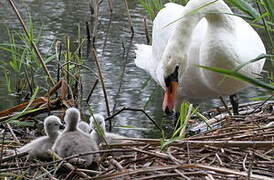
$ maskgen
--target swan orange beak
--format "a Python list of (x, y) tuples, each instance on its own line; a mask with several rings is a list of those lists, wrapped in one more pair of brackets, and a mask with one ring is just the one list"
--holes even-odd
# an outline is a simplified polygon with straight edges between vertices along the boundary
[(179, 83), (175, 81), (171, 81), (173, 82), (170, 82), (169, 86), (167, 86), (164, 94), (163, 107), (162, 105), (163, 111), (167, 114), (172, 113), (174, 111), (175, 107), (176, 99), (176, 95), (178, 84)]

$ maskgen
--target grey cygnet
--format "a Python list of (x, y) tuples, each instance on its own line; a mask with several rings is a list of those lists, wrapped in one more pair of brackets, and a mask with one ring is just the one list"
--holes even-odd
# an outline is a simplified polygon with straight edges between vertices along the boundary
[(28, 158), (31, 159), (37, 158), (42, 159), (48, 159), (50, 158), (50, 154), (48, 152), (52, 147), (59, 134), (59, 130), (61, 123), (60, 119), (56, 116), (52, 115), (45, 118), (44, 123), (44, 128), (46, 135), (38, 138), (34, 140), (20, 148), (18, 150), (19, 153), (28, 152)]
[[(78, 129), (78, 123), (80, 120), (80, 113), (78, 109), (74, 108), (70, 108), (66, 110), (66, 111), (64, 119), (66, 124), (65, 130), (63, 132), (57, 139), (54, 145), (53, 144), (53, 149), (58, 155), (62, 157), (66, 157), (82, 153), (86, 153), (94, 151), (98, 151), (99, 149), (97, 144), (90, 134), (85, 133), (82, 131)], [(97, 160), (98, 155), (96, 154), (92, 154), (88, 155), (82, 156), (80, 158), (85, 160), (87, 166), (91, 165), (93, 161)]]
[(120, 136), (122, 135), (106, 132), (105, 122), (104, 117), (100, 114), (94, 114), (94, 115), (90, 117), (90, 127), (92, 130), (91, 134), (96, 140), (97, 144), (104, 143), (110, 144), (121, 143), (129, 142), (125, 136)]
[(78, 129), (82, 130), (84, 132), (89, 134), (91, 129), (88, 123), (84, 122), (85, 121), (80, 121), (78, 125)]

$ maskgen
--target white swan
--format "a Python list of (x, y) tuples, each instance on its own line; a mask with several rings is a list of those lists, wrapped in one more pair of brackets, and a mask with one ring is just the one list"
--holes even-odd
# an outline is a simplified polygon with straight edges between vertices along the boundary
[[(87, 153), (93, 151), (97, 151), (99, 150), (98, 146), (93, 138), (88, 134), (78, 129), (78, 123), (80, 119), (80, 113), (78, 109), (74, 108), (70, 108), (66, 110), (66, 111), (64, 119), (66, 123), (66, 125), (65, 129), (62, 133), (57, 139), (52, 148), (58, 155), (62, 157), (66, 157), (77, 154), (83, 153)], [(85, 160), (87, 166), (91, 165), (93, 161), (97, 160), (98, 155), (94, 154), (90, 154), (90, 155), (81, 156), (80, 158)]]
[(105, 122), (104, 117), (100, 114), (94, 114), (94, 115), (90, 117), (90, 127), (92, 131), (91, 134), (96, 140), (97, 144), (104, 143), (111, 144), (120, 143), (124, 143), (129, 142), (126, 137), (117, 134), (106, 132)]
[(42, 159), (49, 159), (50, 157), (49, 153), (48, 152), (52, 147), (59, 134), (59, 128), (61, 124), (61, 122), (59, 118), (57, 116), (51, 115), (52, 116), (48, 116), (44, 121), (44, 126), (45, 132), (47, 136), (40, 137), (27, 144), (20, 148), (18, 150), (19, 153), (28, 152), (28, 158), (31, 159), (37, 158)]
[[(224, 78), (222, 75), (194, 66), (199, 65), (229, 69), (234, 69), (241, 64), (253, 59), (266, 52), (263, 43), (257, 33), (249, 24), (239, 17), (228, 14), (233, 14), (230, 9), (223, 0), (190, 0), (185, 7), (174, 3), (168, 3), (157, 15), (153, 23), (152, 42), (152, 46), (141, 44), (137, 45), (135, 64), (148, 72), (157, 83), (161, 85), (165, 92), (163, 104), (163, 110), (167, 112), (178, 109), (183, 100), (198, 101), (214, 98), (221, 96), (232, 95), (249, 85), (241, 81), (230, 78)], [(261, 72), (265, 59), (249, 64), (239, 71), (245, 75), (252, 76)]]

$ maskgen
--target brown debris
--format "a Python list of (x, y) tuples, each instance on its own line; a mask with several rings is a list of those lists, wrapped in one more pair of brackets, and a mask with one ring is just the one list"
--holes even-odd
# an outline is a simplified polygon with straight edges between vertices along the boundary
[[(0, 165), (0, 174), (6, 174), (9, 172), (10, 176), (23, 172), (21, 176), (26, 178), (43, 176), (43, 178), (60, 179), (80, 178), (87, 179), (207, 179), (273, 179), (274, 175), (274, 152), (273, 148), (274, 144), (274, 125), (270, 123), (274, 120), (272, 112), (266, 111), (261, 107), (256, 113), (244, 115), (231, 116), (227, 115), (213, 123), (218, 124), (217, 128), (200, 133), (189, 137), (183, 140), (177, 140), (170, 144), (166, 150), (161, 151), (161, 139), (131, 139), (132, 143), (114, 144), (104, 147), (102, 147), (107, 149), (89, 153), (100, 153), (101, 157), (98, 167), (94, 169), (86, 168), (80, 168), (75, 165), (68, 164), (69, 160), (80, 157), (88, 153), (71, 156), (63, 159), (57, 157), (55, 161), (47, 162), (25, 162), (25, 156), (14, 156), (8, 160), (4, 158)], [(10, 132), (9, 137), (13, 143), (2, 141), (2, 147), (4, 151), (16, 143)], [(61, 169), (66, 167), (66, 171)]]
[[(0, 113), (0, 122), (2, 122), (10, 119), (16, 117), (15, 119), (19, 119), (27, 116), (31, 117), (35, 116), (44, 112), (48, 112), (52, 110), (59, 109), (63, 107), (70, 107), (74, 105), (75, 105), (75, 103), (73, 99), (66, 99), (69, 93), (68, 89), (70, 88), (66, 81), (62, 79), (52, 88), (49, 91), (45, 96), (39, 97), (33, 100), (34, 101), (31, 100), (2, 111)], [(56, 98), (52, 98), (53, 95), (58, 92), (59, 88), (60, 90), (60, 95)], [(20, 112), (26, 108), (30, 112), (26, 112), (21, 115), (20, 116)], [(19, 114), (18, 118), (15, 114)]]

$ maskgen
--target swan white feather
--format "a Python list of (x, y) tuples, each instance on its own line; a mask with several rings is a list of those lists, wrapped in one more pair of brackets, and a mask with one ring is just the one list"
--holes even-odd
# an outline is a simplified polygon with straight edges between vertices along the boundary
[[(168, 3), (157, 15), (153, 23), (152, 42), (152, 46), (140, 44), (136, 45), (137, 49), (135, 62), (137, 66), (143, 69), (150, 74), (153, 79), (166, 90), (164, 78), (173, 72), (176, 66), (179, 66), (179, 76), (178, 74), (179, 87), (177, 88), (176, 101), (177, 109), (183, 100), (199, 101), (220, 96), (231, 95), (239, 91), (249, 85), (241, 81), (230, 78), (226, 78), (222, 75), (200, 68), (194, 65), (199, 65), (229, 69), (236, 69), (239, 65), (266, 53), (264, 45), (256, 31), (246, 22), (242, 18), (228, 14), (233, 14), (229, 7), (221, 0), (214, 1), (212, 0), (190, 0), (185, 7), (174, 3)], [(246, 75), (254, 77), (262, 71), (265, 59), (249, 64), (242, 68), (240, 72)], [(192, 12), (200, 8), (199, 12)]]

